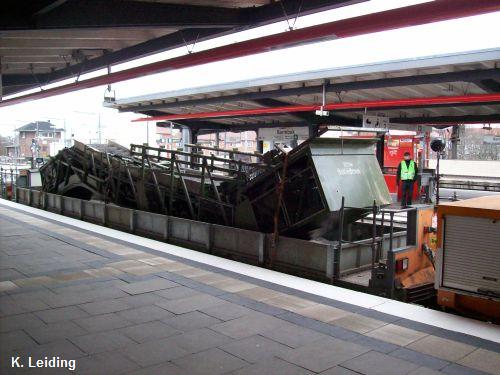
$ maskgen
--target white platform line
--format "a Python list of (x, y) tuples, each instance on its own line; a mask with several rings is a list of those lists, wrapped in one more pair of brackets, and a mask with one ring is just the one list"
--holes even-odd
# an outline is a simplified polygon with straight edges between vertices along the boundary
[(2, 199), (0, 199), (0, 205), (17, 209), (32, 214), (49, 219), (112, 238), (148, 248), (168, 254), (213, 266), (222, 269), (312, 294), (389, 314), (433, 326), (474, 336), (495, 342), (500, 343), (500, 327), (495, 325), (430, 309), (421, 306), (410, 304), (326, 284), (238, 262), (150, 239), (127, 233), (31, 207)]

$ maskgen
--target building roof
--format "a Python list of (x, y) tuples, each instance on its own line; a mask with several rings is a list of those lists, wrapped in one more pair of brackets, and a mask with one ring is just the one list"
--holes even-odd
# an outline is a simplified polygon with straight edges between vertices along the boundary
[(61, 132), (65, 130), (62, 128), (54, 128), (56, 125), (46, 121), (38, 121), (36, 122), (32, 122), (22, 126), (16, 129), (16, 131), (21, 131), (25, 132), (30, 131), (35, 131), (44, 132), (51, 131), (52, 133), (55, 129), (56, 132)]
[[(253, 109), (270, 107), (299, 106), (321, 104), (323, 84), (326, 84), (326, 103), (353, 102), (406, 99), (496, 93), (500, 93), (500, 49), (482, 50), (356, 65), (295, 73), (178, 90), (121, 99), (103, 105), (125, 112), (133, 112), (155, 116), (176, 114)], [(421, 106), (390, 107), (368, 110), (368, 114), (386, 116), (393, 122), (417, 124), (440, 124), (454, 122), (491, 122), (500, 121), (500, 106), (498, 102), (487, 103), (443, 104)], [(365, 109), (337, 109), (330, 118), (316, 116), (312, 113), (286, 113), (255, 116), (230, 116), (198, 120), (188, 120), (174, 121), (181, 124), (210, 128), (218, 125), (230, 128), (249, 128), (273, 124), (289, 124), (331, 122), (337, 124), (354, 125), (360, 122)]]

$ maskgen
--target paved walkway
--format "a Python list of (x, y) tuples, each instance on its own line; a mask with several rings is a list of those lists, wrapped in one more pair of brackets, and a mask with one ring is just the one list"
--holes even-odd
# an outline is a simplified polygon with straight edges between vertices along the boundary
[[(0, 206), (0, 373), (156, 374), (382, 374), (500, 374), (500, 344), (333, 300), (305, 293), (126, 243)], [(27, 370), (29, 356), (33, 363), (46, 356), (75, 361), (75, 372), (63, 369)], [(24, 368), (11, 368), (11, 357), (17, 358)]]

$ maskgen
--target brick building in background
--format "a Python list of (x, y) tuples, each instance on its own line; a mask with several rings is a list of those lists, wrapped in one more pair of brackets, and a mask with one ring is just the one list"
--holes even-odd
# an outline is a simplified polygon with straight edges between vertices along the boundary
[(49, 157), (51, 150), (51, 144), (54, 151), (56, 149), (56, 145), (61, 144), (64, 129), (58, 128), (52, 123), (44, 121), (38, 121), (27, 124), (16, 129), (17, 136), (16, 139), (17, 152), (19, 157), (32, 157), (32, 152), (31, 147), (33, 140), (36, 140), (39, 146), (38, 157)]

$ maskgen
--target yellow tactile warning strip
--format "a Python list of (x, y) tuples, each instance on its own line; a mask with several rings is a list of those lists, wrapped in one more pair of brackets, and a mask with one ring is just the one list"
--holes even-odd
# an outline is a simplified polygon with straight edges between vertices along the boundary
[(165, 271), (172, 272), (213, 287), (292, 312), (299, 315), (347, 329), (355, 332), (439, 358), (454, 361), (475, 369), (495, 374), (500, 368), (500, 354), (470, 345), (446, 339), (375, 319), (263, 287), (199, 268), (180, 262), (103, 239), (11, 210), (0, 207), (0, 212), (14, 219), (66, 236), (108, 252), (121, 256), (126, 259), (106, 264), (105, 267), (88, 269), (51, 277), (45, 276), (22, 278), (0, 282), (0, 292), (33, 285), (47, 285), (75, 280), (113, 276), (122, 274), (145, 275)]

